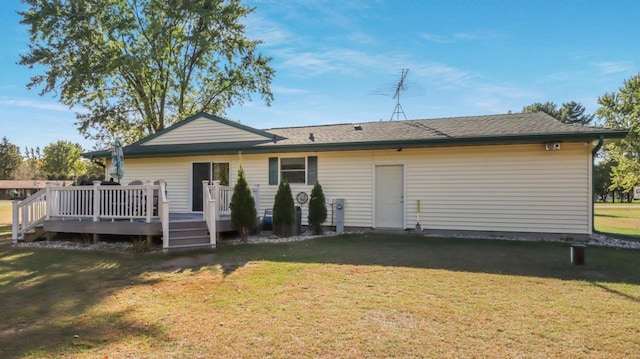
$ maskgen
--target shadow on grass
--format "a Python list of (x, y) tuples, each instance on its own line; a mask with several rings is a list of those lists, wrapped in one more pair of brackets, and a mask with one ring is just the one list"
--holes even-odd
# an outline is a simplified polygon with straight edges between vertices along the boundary
[(141, 281), (139, 277), (141, 266), (135, 257), (101, 252), (85, 252), (36, 249), (15, 249), (7, 245), (0, 245), (0, 320), (0, 358), (17, 358), (30, 355), (37, 357), (55, 357), (57, 352), (65, 350), (84, 350), (103, 345), (107, 342), (121, 340), (134, 340), (141, 337), (150, 337), (160, 341), (167, 336), (161, 328), (137, 322), (128, 314), (136, 308), (117, 308), (108, 315), (92, 313), (91, 308), (119, 290), (131, 285), (152, 285), (153, 281)]
[(579, 266), (570, 263), (570, 243), (469, 239), (435, 238), (413, 235), (363, 235), (349, 235), (312, 239), (300, 242), (273, 244), (246, 244), (219, 247), (217, 251), (217, 260), (225, 269), (225, 263), (232, 263), (230, 273), (242, 263), (263, 260), (279, 262), (322, 263), (358, 265), (377, 265), (437, 269), (457, 271), (553, 278), (567, 280), (601, 281), (640, 284), (640, 250), (632, 250), (590, 246), (586, 247), (586, 264)]

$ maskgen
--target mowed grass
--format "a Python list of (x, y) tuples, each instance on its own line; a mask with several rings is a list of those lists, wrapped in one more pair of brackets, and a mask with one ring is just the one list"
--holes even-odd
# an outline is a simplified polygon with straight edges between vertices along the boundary
[(347, 235), (283, 244), (222, 246), (215, 251), (177, 255), (130, 255), (0, 247), (0, 358), (123, 358), (298, 357), (313, 358), (424, 357), (634, 357), (640, 352), (640, 251), (588, 246), (585, 267), (569, 264), (569, 244), (562, 243), (424, 238), (418, 236)]
[(596, 205), (595, 210), (595, 227), (597, 231), (612, 234), (619, 234), (636, 236), (640, 236), (640, 205), (625, 205), (611, 206), (610, 204)]
[(11, 201), (4, 200), (0, 200), (0, 240), (4, 237), (10, 237), (11, 233), (12, 213), (12, 206)]

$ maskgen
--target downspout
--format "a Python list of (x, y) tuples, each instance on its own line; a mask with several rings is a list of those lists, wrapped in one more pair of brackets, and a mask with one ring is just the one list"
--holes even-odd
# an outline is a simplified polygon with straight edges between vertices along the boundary
[(599, 141), (592, 151), (592, 159), (591, 180), (592, 184), (591, 193), (591, 215), (592, 229), (592, 233), (598, 233), (595, 228), (595, 197), (594, 199), (595, 193), (595, 160), (597, 153), (601, 148), (604, 142), (604, 135), (599, 135)]

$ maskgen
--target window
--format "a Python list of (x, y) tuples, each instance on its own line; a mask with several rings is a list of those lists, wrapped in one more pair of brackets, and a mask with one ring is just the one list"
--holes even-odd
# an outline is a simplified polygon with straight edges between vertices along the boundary
[(313, 185), (317, 183), (317, 156), (311, 156), (307, 157), (287, 158), (269, 157), (269, 185), (277, 185), (283, 181), (294, 184), (302, 184)]
[(305, 183), (306, 179), (306, 158), (302, 157), (296, 158), (280, 158), (280, 178), (281, 182), (285, 181), (289, 183)]

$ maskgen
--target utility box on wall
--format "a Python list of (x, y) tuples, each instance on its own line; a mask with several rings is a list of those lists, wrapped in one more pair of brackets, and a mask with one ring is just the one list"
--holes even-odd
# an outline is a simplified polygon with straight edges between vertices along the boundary
[(344, 199), (335, 199), (336, 217), (336, 232), (339, 233), (344, 233)]

